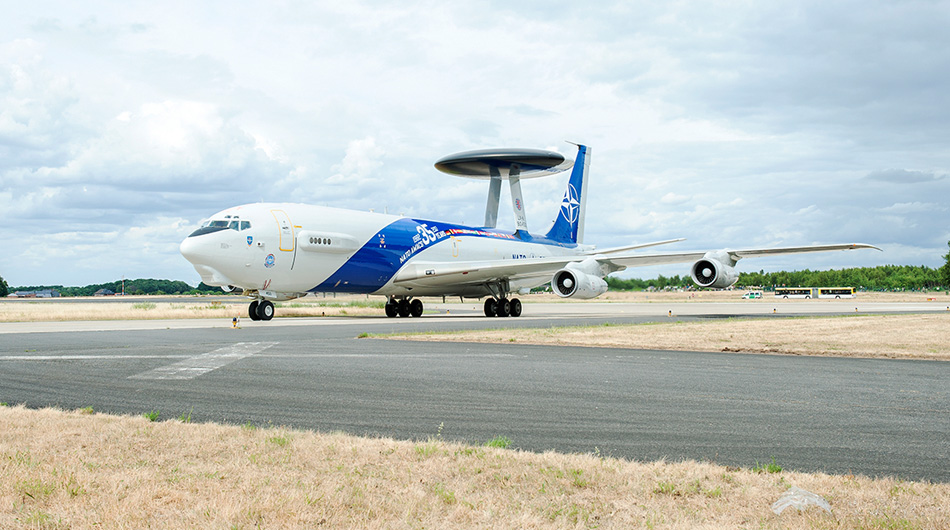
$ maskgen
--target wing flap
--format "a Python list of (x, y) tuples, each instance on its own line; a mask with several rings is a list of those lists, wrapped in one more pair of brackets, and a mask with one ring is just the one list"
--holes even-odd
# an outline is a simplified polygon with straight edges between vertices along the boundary
[(510, 260), (452, 263), (430, 262), (412, 263), (399, 271), (393, 279), (393, 284), (424, 286), (474, 284), (501, 279), (514, 279), (535, 278), (554, 273), (566, 264), (584, 259), (582, 256), (557, 256), (559, 257)]

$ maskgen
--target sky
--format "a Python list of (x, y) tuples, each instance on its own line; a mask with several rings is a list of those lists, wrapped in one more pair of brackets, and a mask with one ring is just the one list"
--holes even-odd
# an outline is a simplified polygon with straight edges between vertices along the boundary
[[(202, 220), (227, 207), (252, 202), (298, 202), (391, 213), (475, 225), (483, 223), (487, 183), (441, 174), (432, 164), (449, 153), (498, 147), (550, 149), (574, 158), (573, 141), (592, 147), (585, 242), (607, 247), (685, 237), (665, 250), (700, 250), (860, 242), (884, 249), (742, 260), (739, 271), (821, 269), (895, 264), (940, 266), (950, 238), (950, 3), (937, 1), (664, 2), (434, 1), (258, 2), (5, 2), (0, 27), (0, 275), (12, 286), (102, 283), (124, 278), (164, 278), (198, 284), (199, 276), (178, 251), (178, 245)], [(556, 216), (567, 178), (567, 174), (522, 181), (530, 230), (543, 232)], [(624, 278), (689, 273), (686, 265), (626, 270)], [(501, 208), (498, 226), (513, 228), (511, 208)]]

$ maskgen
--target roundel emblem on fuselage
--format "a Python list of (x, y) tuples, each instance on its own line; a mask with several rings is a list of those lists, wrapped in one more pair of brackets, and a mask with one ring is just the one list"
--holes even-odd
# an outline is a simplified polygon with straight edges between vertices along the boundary
[(577, 221), (580, 205), (577, 192), (573, 185), (569, 184), (561, 205), (561, 215), (572, 225)]

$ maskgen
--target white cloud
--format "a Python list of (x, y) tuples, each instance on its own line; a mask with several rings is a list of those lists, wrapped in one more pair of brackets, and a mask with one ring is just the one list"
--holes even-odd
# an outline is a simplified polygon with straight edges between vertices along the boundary
[[(830, 256), (831, 263), (906, 262), (938, 264), (950, 231), (950, 212), (937, 198), (950, 196), (950, 91), (950, 36), (944, 4), (846, 3), (803, 2), (793, 7), (739, 2), (711, 5), (614, 2), (592, 9), (570, 2), (383, 3), (361, 2), (220, 5), (176, 2), (105, 11), (74, 2), (20, 6), (0, 19), (0, 240), (13, 242), (0, 257), (0, 273), (15, 284), (110, 281), (138, 262), (125, 243), (147, 247), (155, 276), (197, 281), (192, 269), (177, 253), (177, 239), (204, 216), (228, 206), (262, 200), (312, 202), (478, 224), (483, 219), (485, 186), (440, 174), (431, 165), (446, 153), (497, 146), (544, 147), (574, 155), (565, 139), (593, 146), (586, 240), (603, 246), (687, 236), (679, 249), (862, 240), (889, 248), (882, 256)], [(541, 232), (556, 212), (566, 175), (524, 182), (529, 226)], [(54, 268), (40, 248), (55, 243), (54, 255), (77, 266)], [(810, 256), (781, 263), (804, 267), (816, 262)], [(501, 208), (499, 224), (511, 226), (508, 210)]]

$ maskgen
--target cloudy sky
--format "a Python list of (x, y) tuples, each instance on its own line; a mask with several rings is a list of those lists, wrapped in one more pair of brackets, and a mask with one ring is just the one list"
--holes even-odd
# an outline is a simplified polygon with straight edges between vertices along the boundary
[[(491, 1), (433, 2), (127, 2), (25, 2), (3, 8), (0, 34), (0, 274), (13, 286), (40, 284), (82, 285), (136, 277), (179, 279), (196, 285), (199, 276), (178, 253), (178, 243), (205, 217), (228, 206), (258, 201), (305, 202), (478, 224), (483, 221), (486, 184), (440, 174), (432, 164), (447, 153), (500, 146), (552, 149), (573, 157), (572, 140), (593, 147), (586, 241), (606, 247), (685, 236), (672, 250), (852, 242), (868, 242), (886, 250), (747, 260), (740, 270), (816, 269), (890, 264), (939, 265), (950, 235), (950, 2), (634, 2)], [(555, 216), (567, 174), (524, 182), (529, 227), (543, 231)], [(687, 273), (685, 267), (626, 271), (626, 276)], [(510, 209), (501, 210), (499, 225), (513, 226)]]

